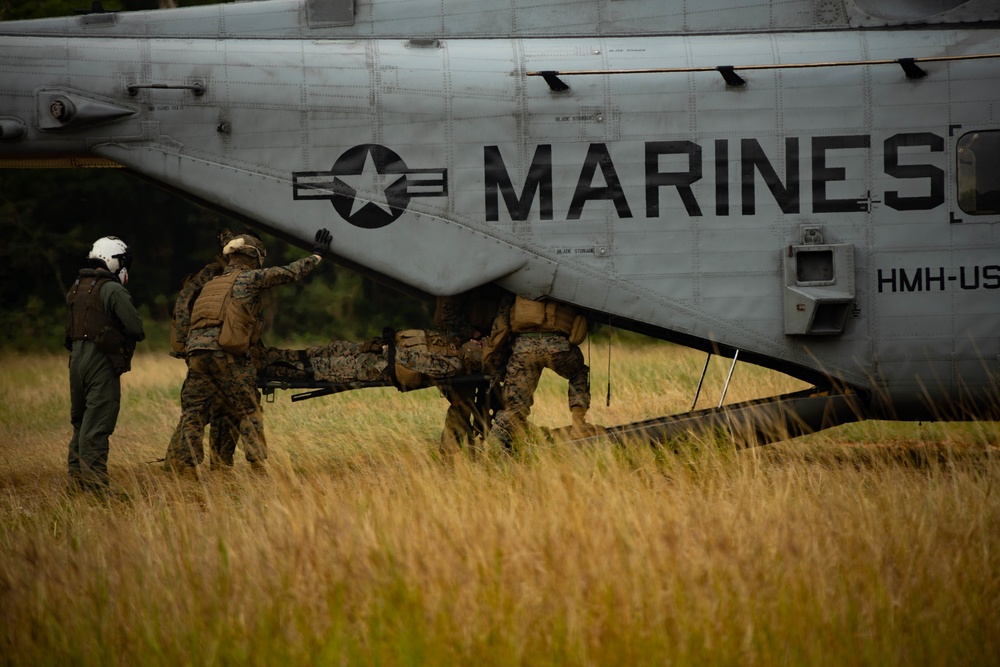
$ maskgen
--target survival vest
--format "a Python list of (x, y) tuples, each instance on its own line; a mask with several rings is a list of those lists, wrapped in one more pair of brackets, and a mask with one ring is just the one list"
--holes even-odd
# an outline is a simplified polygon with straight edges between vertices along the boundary
[(511, 329), (516, 333), (539, 332), (559, 332), (567, 335), (571, 344), (578, 345), (586, 338), (588, 331), (587, 319), (578, 313), (573, 307), (559, 302), (549, 300), (535, 301), (524, 298), (518, 295), (511, 310), (510, 319)]
[(72, 350), (72, 342), (76, 340), (89, 340), (102, 352), (107, 355), (116, 373), (120, 375), (130, 370), (130, 363), (134, 352), (136, 341), (126, 336), (122, 324), (106, 313), (100, 295), (100, 291), (104, 284), (112, 280), (109, 273), (85, 269), (80, 274), (67, 296), (68, 315), (65, 333), (65, 347)]
[(221, 349), (235, 355), (244, 355), (251, 343), (259, 337), (260, 329), (258, 318), (259, 303), (238, 301), (231, 296), (235, 282), (241, 271), (234, 270), (213, 279), (206, 283), (196, 300), (191, 315), (190, 330), (221, 326), (217, 343)]

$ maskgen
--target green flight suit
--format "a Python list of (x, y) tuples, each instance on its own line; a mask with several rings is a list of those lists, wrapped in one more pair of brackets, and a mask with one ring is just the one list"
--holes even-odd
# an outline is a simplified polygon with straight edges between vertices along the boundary
[[(106, 490), (109, 482), (107, 464), (109, 449), (109, 439), (115, 428), (120, 408), (120, 377), (108, 355), (90, 340), (72, 340), (69, 364), (72, 436), (68, 450), (68, 471), (71, 488), (99, 491)], [(85, 269), (80, 272), (81, 278), (111, 278), (100, 287), (99, 298), (105, 314), (120, 326), (125, 337), (137, 342), (145, 338), (142, 322), (125, 287), (119, 283), (114, 275), (101, 269)]]

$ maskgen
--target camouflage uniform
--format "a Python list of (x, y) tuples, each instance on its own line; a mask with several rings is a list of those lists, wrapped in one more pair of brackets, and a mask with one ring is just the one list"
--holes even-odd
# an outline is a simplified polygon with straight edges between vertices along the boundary
[[(412, 375), (416, 374), (438, 380), (456, 376), (467, 372), (467, 366), (475, 361), (467, 358), (465, 352), (459, 345), (457, 340), (446, 337), (432, 330), (411, 329), (397, 332), (395, 336), (395, 352), (394, 357), (396, 374)], [(397, 377), (400, 383), (408, 386), (411, 382), (421, 382), (419, 378), (408, 380), (404, 377)]]
[[(457, 295), (437, 298), (434, 323), (448, 335), (462, 342), (472, 340), (479, 341), (483, 334), (488, 333), (504, 293), (502, 289), (492, 285), (488, 285)], [(477, 391), (490, 391), (487, 387), (467, 386), (440, 387), (441, 394), (448, 399), (449, 403), (441, 438), (441, 451), (446, 452), (456, 452), (476, 441), (473, 423), (475, 419)]]
[[(381, 338), (363, 342), (335, 341), (327, 345), (297, 350), (266, 348), (262, 355), (261, 376), (265, 378), (280, 378), (300, 380), (313, 380), (335, 383), (366, 382), (391, 382), (386, 352), (383, 348)], [(437, 380), (482, 370), (477, 356), (478, 348), (469, 350), (451, 344), (447, 350), (431, 350), (425, 347), (397, 346), (395, 356), (396, 370)], [(424, 336), (433, 337), (436, 333), (424, 330)], [(400, 337), (410, 332), (400, 332)]]
[[(228, 261), (221, 255), (195, 274), (185, 279), (174, 306), (171, 333), (172, 356), (187, 359), (185, 349), (191, 322), (191, 310), (195, 300), (206, 283), (213, 278), (221, 275)], [(211, 408), (210, 427), (209, 434), (210, 464), (212, 468), (232, 467), (234, 463), (234, 455), (239, 435), (238, 426), (241, 416), (225, 414), (223, 402), (217, 400)], [(176, 450), (180, 445), (181, 432), (178, 425), (173, 434), (167, 450)], [(233, 236), (229, 234), (221, 239), (228, 240)], [(258, 391), (258, 403), (260, 395)]]
[[(500, 445), (510, 449), (514, 439), (525, 431), (533, 400), (533, 395), (544, 369), (549, 368), (568, 381), (568, 404), (575, 421), (582, 421), (590, 405), (589, 368), (578, 345), (571, 344), (566, 334), (558, 332), (538, 333), (512, 333), (510, 356), (507, 362), (503, 393), (503, 408), (497, 413), (488, 441), (491, 446)], [(499, 314), (497, 326), (510, 327), (510, 308), (512, 301), (506, 301)]]
[[(186, 346), (189, 366), (189, 373), (181, 394), (182, 415), (178, 428), (181, 434), (178, 444), (167, 449), (166, 468), (179, 470), (197, 465), (203, 458), (203, 432), (216, 400), (221, 399), (227, 414), (239, 415), (239, 433), (242, 438), (247, 459), (256, 468), (267, 458), (262, 414), (256, 387), (257, 372), (249, 353), (237, 356), (223, 351), (217, 342), (222, 326), (210, 326), (190, 330)], [(266, 289), (300, 280), (309, 274), (321, 260), (318, 256), (312, 255), (282, 267), (250, 269), (241, 266), (240, 255), (234, 255), (223, 276), (239, 271), (232, 288), (231, 298), (248, 306), (253, 312), (259, 312), (261, 293)]]
[(338, 383), (387, 380), (387, 362), (381, 350), (381, 340), (361, 342), (335, 341), (327, 345), (307, 348), (303, 350), (290, 350), (275, 348), (265, 348), (261, 360), (261, 374), (265, 377), (310, 380)]

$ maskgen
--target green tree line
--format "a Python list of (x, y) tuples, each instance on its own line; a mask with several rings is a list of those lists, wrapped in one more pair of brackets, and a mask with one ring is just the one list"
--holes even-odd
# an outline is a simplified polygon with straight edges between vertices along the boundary
[[(118, 236), (131, 245), (135, 258), (127, 288), (146, 320), (153, 345), (165, 343), (174, 300), (185, 276), (200, 269), (219, 252), (218, 234), (226, 227), (239, 231), (243, 225), (195, 205), (117, 169), (0, 169), (0, 343), (4, 348), (57, 348), (62, 342), (65, 319), (65, 297), (95, 240), (106, 235)], [(358, 339), (378, 334), (385, 325), (399, 328), (428, 326), (434, 304), (396, 291), (326, 261), (306, 281), (270, 290), (264, 306), (266, 344), (317, 342), (334, 338)], [(89, 0), (33, 0), (18, 2), (0, 2), (0, 20), (15, 20), (71, 14), (91, 6)], [(308, 252), (262, 233), (268, 249), (267, 266), (283, 264), (304, 256)], [(103, 0), (103, 6), (107, 11), (155, 9), (161, 5), (157, 0)], [(176, 5), (215, 4), (196, 0), (180, 0)]]

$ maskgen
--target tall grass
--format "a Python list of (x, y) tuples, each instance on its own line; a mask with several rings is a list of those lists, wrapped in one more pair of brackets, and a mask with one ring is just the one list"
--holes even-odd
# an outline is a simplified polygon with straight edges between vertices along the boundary
[[(176, 480), (165, 475), (158, 464), (177, 418), (183, 363), (153, 354), (137, 357), (134, 371), (124, 377), (122, 414), (112, 442), (110, 472), (120, 493), (104, 503), (65, 493), (65, 447), (69, 438), (66, 358), (62, 356), (2, 356), (0, 379), (0, 661), (6, 664), (152, 665), (271, 664), (794, 664), (997, 664), (1000, 653), (1000, 429), (994, 424), (857, 424), (763, 448), (735, 451), (724, 442), (693, 438), (677, 451), (534, 444), (516, 456), (441, 459), (436, 445), (446, 403), (432, 391), (366, 390), (292, 404), (285, 394), (265, 406), (270, 452), (270, 475), (255, 477), (241, 460), (233, 473)], [(606, 350), (593, 349), (595, 421), (612, 425), (689, 409), (703, 358), (666, 345), (613, 349), (612, 406), (606, 406)], [(796, 381), (739, 365), (726, 402), (798, 389)], [(536, 397), (533, 421), (552, 428), (568, 423), (564, 382), (547, 375)], [(717, 402), (728, 365), (720, 361), (707, 378), (701, 408)]]

